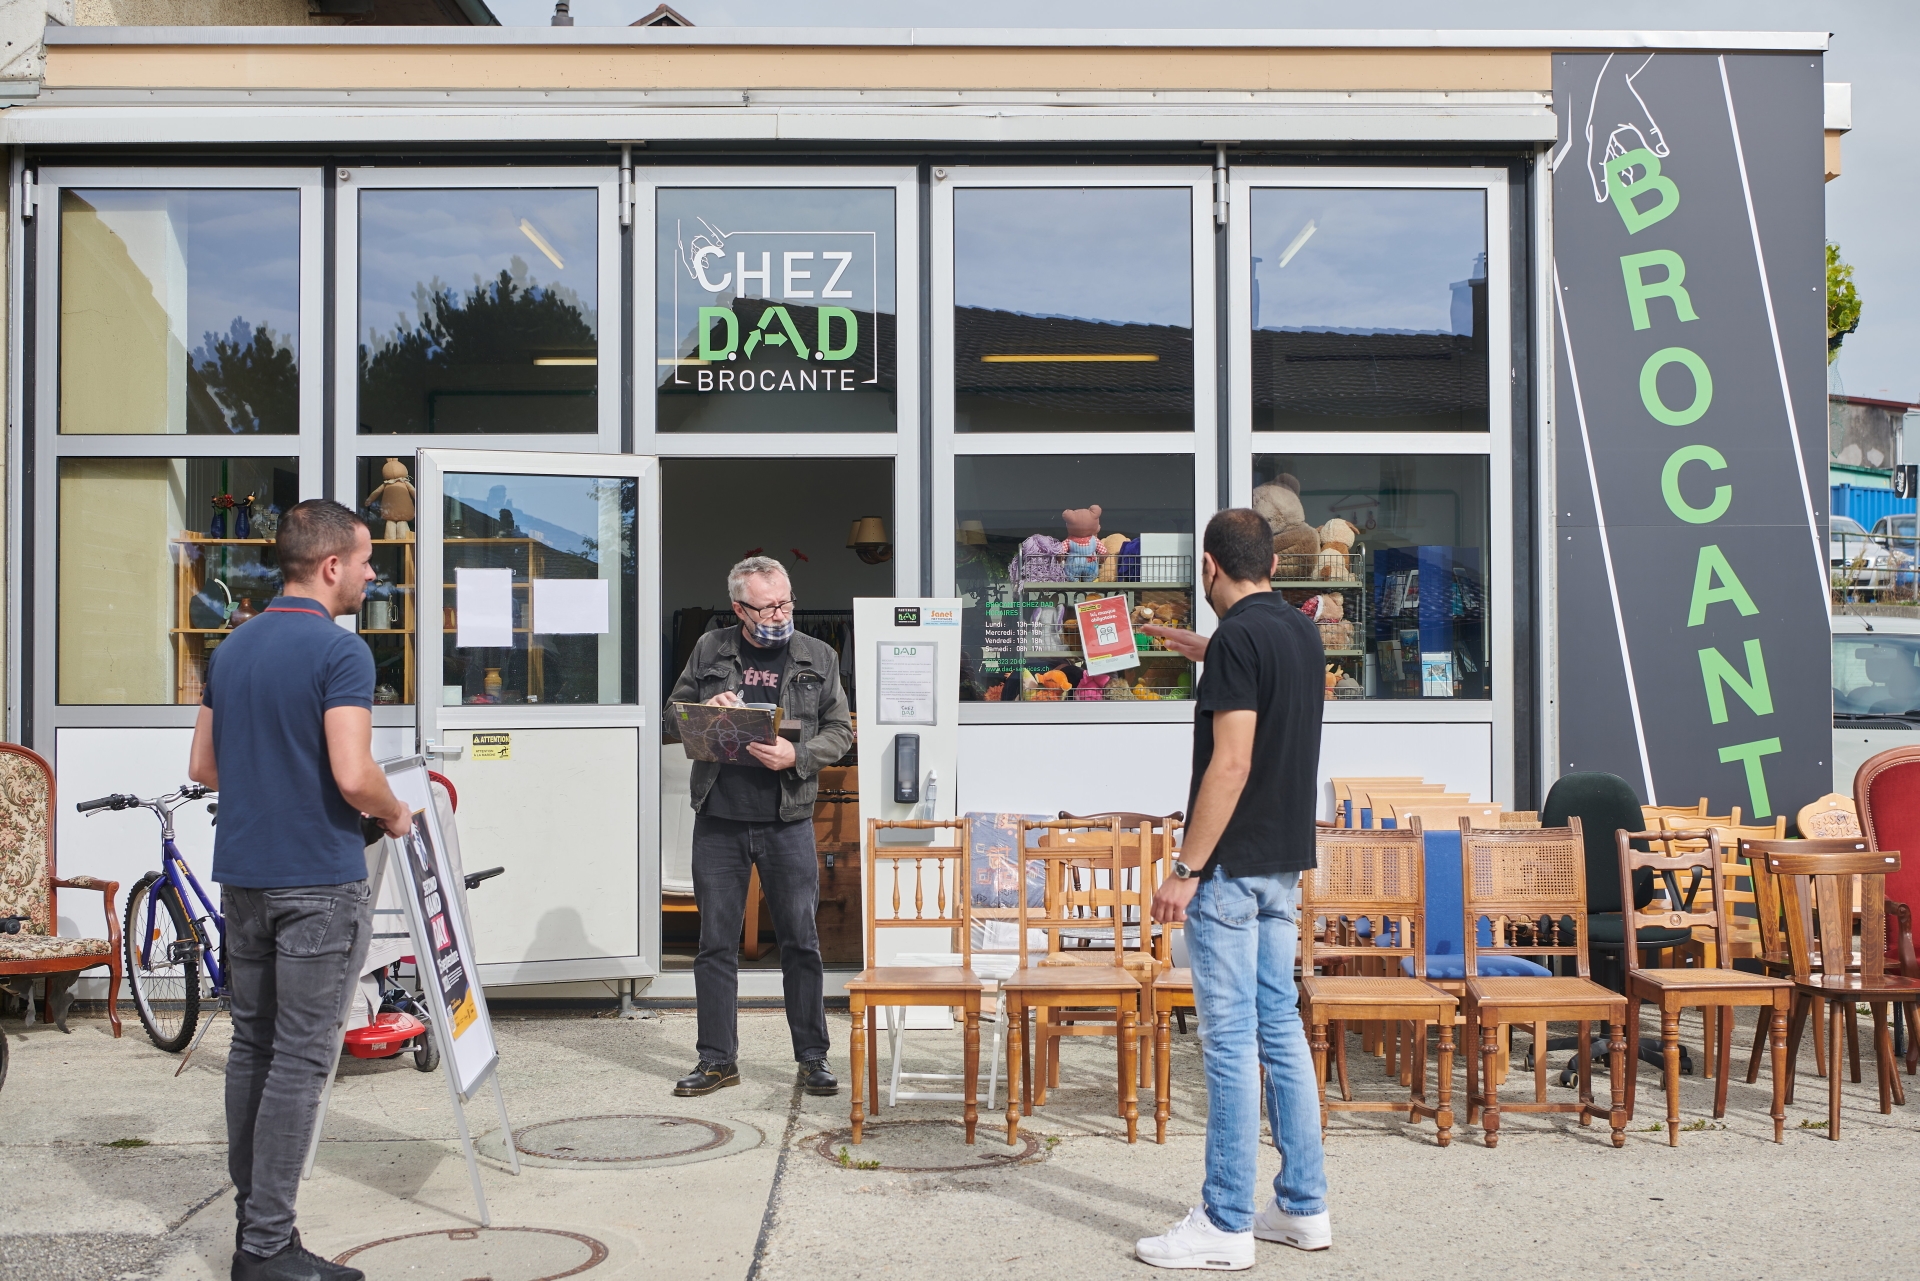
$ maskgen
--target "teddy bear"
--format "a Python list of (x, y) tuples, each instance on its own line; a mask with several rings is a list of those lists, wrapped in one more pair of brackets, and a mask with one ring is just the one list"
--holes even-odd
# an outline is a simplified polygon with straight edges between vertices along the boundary
[(1062, 514), (1067, 534), (1064, 544), (1065, 559), (1064, 578), (1068, 581), (1095, 581), (1099, 572), (1102, 549), (1098, 540), (1102, 507), (1096, 504), (1083, 509), (1065, 509)]
[(1314, 620), (1318, 627), (1324, 649), (1344, 649), (1353, 647), (1353, 623), (1344, 619), (1344, 599), (1340, 593), (1325, 593), (1311, 597), (1300, 605), (1300, 610)]
[(1318, 533), (1321, 549), (1316, 562), (1314, 579), (1347, 580), (1353, 577), (1349, 557), (1350, 550), (1357, 537), (1357, 529), (1346, 520), (1335, 517), (1320, 527)]
[(1280, 558), (1276, 574), (1282, 578), (1297, 578), (1311, 576), (1320, 550), (1319, 532), (1306, 522), (1304, 509), (1300, 500), (1298, 480), (1291, 474), (1283, 473), (1273, 481), (1255, 488), (1252, 495), (1252, 505), (1267, 521), (1273, 533), (1273, 550)]
[(383, 481), (367, 496), (366, 503), (370, 508), (377, 507), (379, 516), (385, 523), (385, 538), (389, 540), (412, 539), (410, 522), (415, 516), (415, 491), (404, 463), (392, 457), (385, 459), (382, 469)]
[(1102, 553), (1099, 564), (1098, 581), (1105, 582), (1118, 581), (1120, 553), (1128, 540), (1126, 535), (1121, 533), (1113, 533), (1099, 540)]

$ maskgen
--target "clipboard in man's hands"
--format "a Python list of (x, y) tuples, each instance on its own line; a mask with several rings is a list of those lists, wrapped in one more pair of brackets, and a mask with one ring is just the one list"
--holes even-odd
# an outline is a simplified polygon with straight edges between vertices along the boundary
[(671, 706), (674, 721), (687, 757), (692, 760), (741, 765), (759, 765), (758, 761), (747, 751), (748, 744), (756, 742), (770, 746), (781, 732), (782, 711), (777, 706), (769, 704), (734, 706), (721, 706), (712, 704), (675, 702)]

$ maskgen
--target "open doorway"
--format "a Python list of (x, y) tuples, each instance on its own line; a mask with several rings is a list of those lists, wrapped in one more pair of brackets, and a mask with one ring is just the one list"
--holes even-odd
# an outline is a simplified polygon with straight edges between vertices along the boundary
[[(892, 459), (668, 459), (662, 459), (662, 700), (669, 694), (699, 637), (708, 630), (738, 625), (729, 605), (725, 576), (734, 563), (752, 554), (773, 557), (786, 567), (794, 589), (796, 629), (829, 643), (840, 656), (840, 677), (853, 705), (852, 601), (857, 597), (894, 595)], [(821, 870), (818, 922), (823, 959), (828, 966), (859, 966), (862, 948), (856, 748), (820, 776), (814, 823)], [(661, 768), (661, 857), (663, 968), (690, 969), (698, 944), (698, 916), (692, 893), (691, 842), (694, 816), (689, 804), (690, 764), (664, 716)], [(763, 925), (757, 895), (750, 895), (741, 958), (743, 966), (778, 968), (770, 924)]]

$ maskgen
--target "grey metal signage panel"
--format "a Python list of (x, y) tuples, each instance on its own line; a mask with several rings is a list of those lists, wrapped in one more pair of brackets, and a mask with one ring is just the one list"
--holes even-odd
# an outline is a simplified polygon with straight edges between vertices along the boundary
[(1554, 97), (1561, 127), (1553, 158), (1560, 763), (1562, 770), (1607, 770), (1628, 779), (1649, 803), (1687, 803), (1707, 795), (1717, 813), (1739, 804), (1745, 822), (1789, 812), (1830, 789), (1831, 703), (1829, 684), (1821, 58), (1807, 55), (1637, 52), (1554, 56)]

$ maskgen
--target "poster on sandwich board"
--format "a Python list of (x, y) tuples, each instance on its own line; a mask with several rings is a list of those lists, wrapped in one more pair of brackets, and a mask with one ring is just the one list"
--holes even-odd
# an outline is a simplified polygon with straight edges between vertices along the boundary
[(425, 758), (415, 757), (386, 763), (389, 785), (413, 813), (412, 830), (403, 838), (389, 839), (390, 875), (399, 877), (415, 951), (416, 970), (457, 1089), (463, 1099), (470, 1099), (496, 1064), (498, 1057), (459, 885), (461, 870), (452, 863), (433, 801)]

